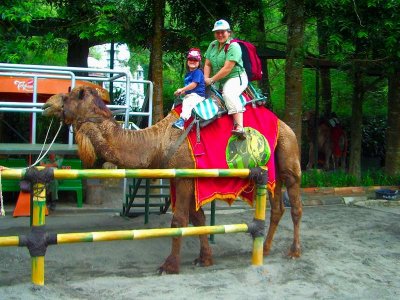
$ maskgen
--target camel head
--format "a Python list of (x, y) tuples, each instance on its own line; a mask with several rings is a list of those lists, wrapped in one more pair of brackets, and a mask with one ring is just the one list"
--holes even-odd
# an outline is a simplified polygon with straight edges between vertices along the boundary
[[(95, 89), (87, 86), (81, 86), (74, 88), (71, 92), (64, 94), (57, 94), (49, 98), (43, 106), (43, 116), (52, 116), (58, 118), (68, 125), (73, 125), (75, 133), (75, 137), (78, 145), (78, 153), (83, 162), (86, 167), (91, 167), (94, 163), (97, 157), (96, 148), (101, 148), (101, 145), (94, 144), (88, 134), (87, 128), (82, 130), (84, 124), (88, 124), (95, 123), (99, 124), (106, 120), (116, 121), (112, 117), (112, 113), (107, 107)], [(96, 132), (100, 137), (103, 131), (99, 130)]]
[(74, 88), (71, 92), (64, 94), (57, 94), (49, 98), (43, 106), (43, 116), (53, 116), (58, 118), (68, 125), (75, 124), (78, 122), (83, 122), (89, 119), (100, 119), (111, 118), (112, 114), (111, 112), (104, 103), (98, 93), (94, 88), (86, 86), (81, 86)]

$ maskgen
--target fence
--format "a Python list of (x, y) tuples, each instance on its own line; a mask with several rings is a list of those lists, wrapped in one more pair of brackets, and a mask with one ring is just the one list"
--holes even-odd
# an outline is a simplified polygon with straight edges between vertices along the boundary
[[(3, 179), (22, 179), (29, 180), (34, 184), (31, 234), (27, 235), (0, 237), (0, 247), (9, 246), (26, 246), (30, 252), (32, 272), (32, 284), (37, 285), (44, 285), (44, 259), (46, 251), (48, 245), (83, 242), (92, 242), (134, 239), (143, 239), (159, 237), (173, 237), (210, 234), (218, 234), (248, 232), (253, 236), (253, 244), (252, 265), (263, 265), (263, 247), (265, 222), (267, 173), (264, 168), (244, 169), (151, 169), (107, 169), (59, 170), (31, 168), (27, 170), (19, 169), (7, 169), (0, 172)], [(255, 211), (253, 223), (248, 224), (238, 224), (192, 227), (110, 231), (96, 232), (54, 234), (45, 232), (45, 180), (60, 179), (65, 180), (91, 178), (176, 178), (209, 177), (237, 177), (244, 178), (249, 177), (255, 180), (257, 185), (257, 192), (255, 196)]]

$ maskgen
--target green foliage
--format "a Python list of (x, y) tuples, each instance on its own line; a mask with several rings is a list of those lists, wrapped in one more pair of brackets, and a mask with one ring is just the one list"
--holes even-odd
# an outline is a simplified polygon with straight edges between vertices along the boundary
[(319, 170), (315, 170), (303, 171), (302, 176), (301, 187), (340, 187), (363, 186), (388, 186), (397, 185), (400, 181), (400, 176), (388, 176), (384, 174), (382, 170), (374, 171), (368, 171), (362, 174), (361, 178), (362, 179), (358, 180), (353, 176), (347, 173), (339, 171), (335, 172), (326, 172)]
[(164, 115), (166, 115), (171, 109), (175, 99), (174, 93), (176, 89), (183, 86), (183, 82), (184, 74), (186, 73), (185, 68), (186, 59), (184, 53), (174, 53), (165, 53), (163, 58), (164, 62), (163, 79), (164, 83), (163, 90), (163, 99)]
[(362, 155), (369, 157), (378, 157), (383, 160), (385, 156), (385, 134), (387, 126), (387, 120), (382, 118), (376, 117), (370, 117), (365, 119), (363, 123), (362, 134)]
[(50, 7), (41, 1), (31, 1), (15, 0), (13, 1), (2, 1), (0, 4), (0, 62), (17, 63), (26, 63), (25, 59), (29, 52), (40, 51), (37, 49), (44, 49), (44, 47), (52, 48), (55, 44), (49, 34), (43, 34), (43, 37), (35, 36), (25, 36), (22, 31), (30, 28), (32, 21), (36, 18), (54, 17), (54, 13), (50, 8)]

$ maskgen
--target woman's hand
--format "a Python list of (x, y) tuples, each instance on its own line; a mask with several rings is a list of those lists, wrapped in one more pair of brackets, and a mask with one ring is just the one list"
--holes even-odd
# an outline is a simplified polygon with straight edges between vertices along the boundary
[(205, 78), (205, 82), (207, 86), (210, 85), (214, 84), (214, 80), (213, 82), (212, 78)]

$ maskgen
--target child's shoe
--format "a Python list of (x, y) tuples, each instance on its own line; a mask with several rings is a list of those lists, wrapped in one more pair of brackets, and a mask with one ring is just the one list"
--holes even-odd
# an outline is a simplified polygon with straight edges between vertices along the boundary
[(183, 130), (184, 128), (184, 120), (183, 118), (179, 118), (172, 126), (179, 129)]

